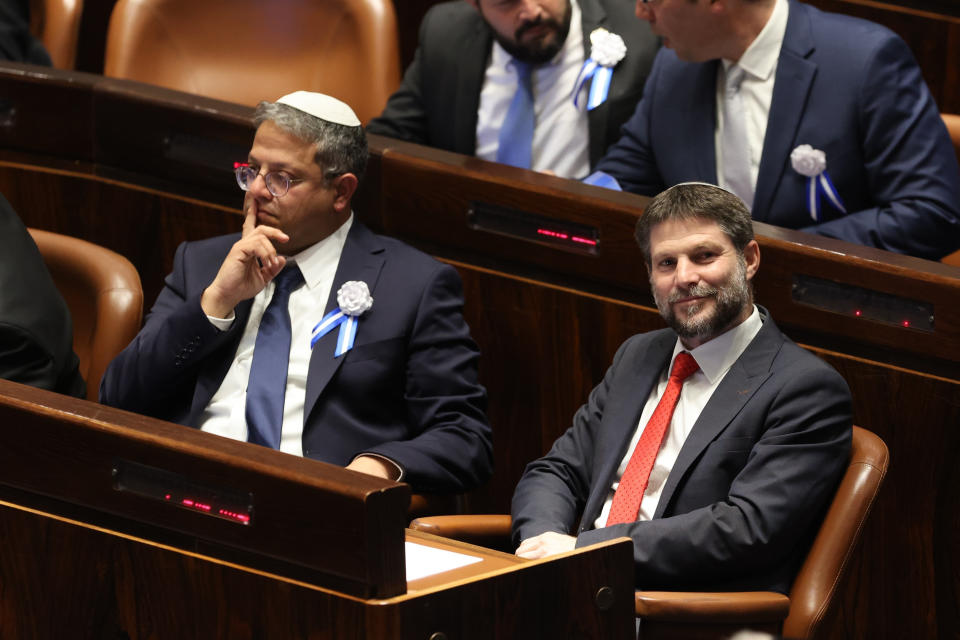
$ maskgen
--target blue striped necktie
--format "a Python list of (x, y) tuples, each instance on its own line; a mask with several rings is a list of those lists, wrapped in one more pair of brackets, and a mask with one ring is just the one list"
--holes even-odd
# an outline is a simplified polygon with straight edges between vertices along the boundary
[(535, 124), (535, 118), (532, 79), (532, 65), (514, 59), (513, 64), (518, 74), (518, 86), (500, 130), (497, 154), (497, 162), (527, 169), (531, 168), (532, 147)]
[(271, 300), (260, 322), (254, 349), (247, 389), (245, 413), (248, 430), (248, 442), (279, 449), (291, 340), (291, 324), (288, 309), (289, 294), (305, 281), (297, 264), (290, 264), (274, 278), (275, 289)]

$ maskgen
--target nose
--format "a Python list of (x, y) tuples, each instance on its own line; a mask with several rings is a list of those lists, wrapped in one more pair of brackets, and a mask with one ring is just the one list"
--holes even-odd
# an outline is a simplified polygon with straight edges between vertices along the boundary
[(676, 281), (677, 285), (686, 289), (696, 285), (701, 279), (697, 265), (692, 261), (685, 257), (679, 257), (675, 271)]
[(536, 20), (540, 16), (541, 8), (539, 0), (521, 0), (520, 5), (520, 10), (517, 15), (517, 19), (520, 24)]
[(265, 173), (261, 170), (250, 184), (249, 191), (252, 195), (258, 199), (268, 199), (273, 197), (266, 185)]

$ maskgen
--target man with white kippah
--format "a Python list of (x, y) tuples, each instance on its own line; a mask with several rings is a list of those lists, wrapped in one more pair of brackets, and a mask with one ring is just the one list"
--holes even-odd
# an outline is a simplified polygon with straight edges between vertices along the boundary
[(512, 497), (513, 531), (519, 557), (538, 558), (625, 536), (634, 542), (635, 580), (637, 588), (708, 591), (772, 590), (786, 593), (807, 551), (850, 455), (852, 410), (848, 385), (831, 366), (782, 335), (767, 310), (754, 304), (751, 283), (760, 266), (760, 249), (754, 238), (749, 209), (734, 195), (714, 185), (684, 182), (656, 195), (638, 221), (635, 234), (646, 264), (654, 300), (669, 328), (630, 337), (618, 350), (607, 373), (546, 456), (528, 465)]
[(398, 90), (391, 97), (382, 114), (369, 123), (367, 131), (468, 155), (576, 179), (586, 176), (608, 146), (618, 138), (618, 131), (637, 105), (659, 43), (647, 25), (631, 20), (629, 3), (622, 0), (455, 0), (432, 5), (421, 23), (417, 52)]
[(354, 219), (350, 204), (369, 157), (365, 133), (351, 107), (327, 95), (299, 91), (256, 107), (256, 135), (246, 162), (236, 164), (237, 182), (245, 193), (243, 233), (181, 244), (176, 253), (173, 268), (139, 335), (109, 366), (100, 388), (101, 402), (230, 437), (343, 466), (357, 471), (410, 483), (416, 492), (466, 492), (488, 479), (492, 471), (491, 433), (485, 415), (486, 393), (477, 380), (478, 351), (462, 315), (462, 287), (455, 269), (392, 239), (376, 235)]

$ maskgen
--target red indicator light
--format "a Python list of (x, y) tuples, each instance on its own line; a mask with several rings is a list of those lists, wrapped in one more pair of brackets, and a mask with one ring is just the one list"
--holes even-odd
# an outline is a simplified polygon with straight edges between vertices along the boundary
[(165, 499), (169, 501), (171, 499), (171, 495), (169, 494), (165, 494)]
[(237, 168), (249, 166), (249, 164), (248, 163), (234, 162), (233, 168), (236, 170)]
[(592, 246), (596, 246), (597, 241), (577, 236), (573, 236), (572, 239), (575, 242)]
[(538, 228), (537, 231), (538, 234), (550, 237), (561, 239), (568, 239), (569, 235), (568, 234), (552, 230), (542, 228)]
[(182, 502), (185, 506), (192, 506), (194, 505), (194, 501), (190, 499), (183, 499)]
[(910, 326), (910, 322), (908, 320), (904, 320), (902, 324), (904, 327), (908, 327)]
[(854, 313), (855, 316), (857, 317), (861, 317), (862, 313), (861, 310), (856, 310)]

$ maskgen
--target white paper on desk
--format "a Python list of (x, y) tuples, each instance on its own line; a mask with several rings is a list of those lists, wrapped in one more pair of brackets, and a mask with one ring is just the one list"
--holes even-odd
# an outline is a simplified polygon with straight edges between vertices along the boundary
[(408, 582), (479, 562), (482, 558), (419, 544), (407, 541), (405, 545), (406, 563), (406, 578)]

